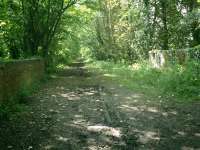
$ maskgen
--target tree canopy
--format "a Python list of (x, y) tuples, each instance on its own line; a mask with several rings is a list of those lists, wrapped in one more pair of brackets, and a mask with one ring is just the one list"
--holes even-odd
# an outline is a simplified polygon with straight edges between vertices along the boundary
[(164, 50), (173, 49), (179, 49), (196, 46), (200, 44), (200, 4), (199, 0), (102, 0), (32, 0), (28, 1), (24, 0), (0, 0), (0, 58), (10, 58), (14, 59), (25, 58), (35, 56), (41, 56), (49, 59), (51, 63), (55, 58), (60, 60), (69, 59), (77, 54), (81, 51), (98, 59), (120, 61), (128, 61), (133, 62), (147, 57), (149, 51), (153, 49), (160, 49)]

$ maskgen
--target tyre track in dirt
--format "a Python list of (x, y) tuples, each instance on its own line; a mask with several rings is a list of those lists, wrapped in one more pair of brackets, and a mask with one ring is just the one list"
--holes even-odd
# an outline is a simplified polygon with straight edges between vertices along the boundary
[(130, 90), (122, 86), (112, 82), (102, 74), (96, 72), (92, 72), (81, 62), (76, 62), (53, 75), (51, 80), (43, 85), (40, 90), (27, 99), (27, 111), (22, 116), (22, 120), (14, 121), (10, 122), (0, 127), (1, 135), (0, 145), (4, 150), (8, 149), (15, 150), (136, 150), (162, 149), (165, 150), (187, 150), (200, 148), (200, 134), (199, 103), (184, 106), (171, 103), (164, 103), (159, 100), (152, 100), (144, 95)]

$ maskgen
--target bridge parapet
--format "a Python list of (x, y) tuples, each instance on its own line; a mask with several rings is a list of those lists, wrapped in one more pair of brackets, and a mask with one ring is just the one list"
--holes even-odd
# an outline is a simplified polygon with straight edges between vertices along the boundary
[(153, 50), (149, 52), (149, 60), (150, 62), (154, 68), (161, 68), (166, 66), (170, 64), (178, 64), (183, 65), (189, 61), (189, 60), (198, 61), (199, 63), (200, 59), (200, 46), (198, 46), (198, 47), (186, 49), (180, 50)]

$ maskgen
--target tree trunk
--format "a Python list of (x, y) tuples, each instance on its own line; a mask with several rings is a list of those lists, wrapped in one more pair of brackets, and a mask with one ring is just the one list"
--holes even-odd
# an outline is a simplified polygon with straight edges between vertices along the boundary
[(164, 50), (168, 50), (169, 48), (169, 36), (167, 22), (167, 1), (163, 0), (159, 1), (161, 2), (161, 19), (163, 24), (163, 28), (162, 30), (163, 34), (162, 39), (162, 49)]

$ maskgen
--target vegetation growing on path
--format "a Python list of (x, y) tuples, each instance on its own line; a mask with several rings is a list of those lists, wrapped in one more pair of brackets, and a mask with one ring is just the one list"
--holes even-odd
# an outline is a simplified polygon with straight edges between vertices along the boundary
[[(48, 78), (34, 92), (24, 89), (19, 93), (20, 97), (15, 99), (0, 100), (0, 148), (17, 150), (26, 149), (46, 150), (51, 149), (91, 150), (102, 149), (108, 150), (159, 149), (182, 149), (199, 149), (200, 133), (200, 112), (199, 108), (200, 92), (200, 0), (195, 0), (0, 0), (0, 63), (8, 61), (35, 58), (42, 58), (45, 62), (45, 67)], [(157, 69), (153, 68), (149, 60), (149, 54), (151, 50), (171, 51), (166, 58), (168, 63), (164, 67)], [(179, 64), (175, 58), (177, 54), (183, 62)], [(0, 67), (0, 75), (5, 76), (3, 69), (9, 69)], [(80, 63), (71, 63), (78, 60)], [(181, 54), (182, 50), (188, 51)]]
[(200, 147), (199, 142), (199, 123), (200, 119), (199, 106), (199, 102), (191, 103), (176, 103), (173, 101), (166, 101), (165, 98), (159, 98), (151, 97), (137, 91), (131, 90), (112, 81), (109, 72), (103, 74), (95, 71), (91, 68), (86, 66), (76, 67), (80, 64), (76, 64), (64, 69), (53, 75), (51, 80), (43, 85), (38, 92), (36, 92), (31, 96), (26, 99), (27, 103), (24, 112), (17, 116), (19, 118), (13, 118), (9, 121), (1, 122), (0, 127), (0, 145), (2, 149), (12, 149), (17, 150), (26, 149), (49, 150), (47, 149), (72, 150), (95, 150), (99, 149), (106, 150), (118, 150), (149, 149), (153, 148), (158, 149), (185, 149), (183, 148), (197, 149)]
[(100, 73), (104, 73), (109, 79), (131, 89), (135, 91), (143, 92), (148, 95), (149, 94), (150, 96), (163, 97), (167, 100), (175, 101), (179, 99), (182, 102), (187, 101), (200, 100), (200, 94), (199, 96), (200, 91), (199, 86), (200, 88), (200, 76), (199, 72), (200, 68), (199, 64), (195, 62), (192, 62), (184, 66), (179, 65), (171, 66), (164, 68), (159, 70), (154, 68), (146, 62), (136, 63), (132, 65), (121, 64), (117, 64), (110, 62), (104, 62), (98, 61), (90, 64), (93, 69), (97, 69)]

